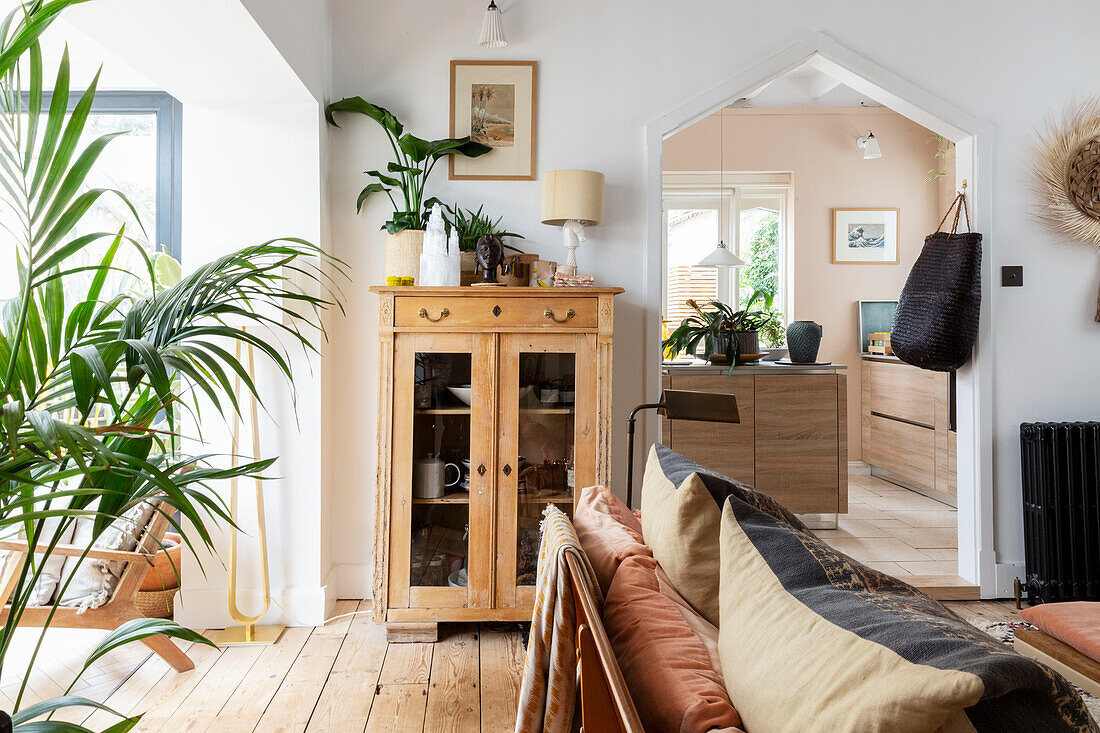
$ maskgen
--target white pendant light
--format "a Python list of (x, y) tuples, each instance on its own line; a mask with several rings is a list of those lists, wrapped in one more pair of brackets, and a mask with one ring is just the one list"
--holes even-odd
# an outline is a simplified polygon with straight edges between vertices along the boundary
[(745, 265), (744, 261), (731, 251), (724, 241), (720, 241), (713, 252), (712, 252), (695, 265), (697, 267), (739, 267)]
[(877, 140), (871, 131), (868, 131), (867, 135), (857, 140), (857, 146), (863, 150), (863, 159), (877, 159), (882, 157), (881, 149)]
[(504, 35), (501, 19), (501, 12), (494, 0), (491, 0), (484, 16), (478, 45), (485, 48), (500, 48), (508, 45)]
[[(724, 238), (720, 236), (720, 240), (715, 249), (695, 265), (695, 267), (704, 267), (727, 268), (745, 266), (744, 261), (734, 254), (724, 242)], [(719, 223), (720, 229), (724, 220), (724, 205), (725, 199), (724, 176), (725, 167), (724, 160), (724, 119), (719, 112), (720, 138), (720, 155), (719, 159), (720, 171), (720, 189), (719, 193), (720, 211)]]

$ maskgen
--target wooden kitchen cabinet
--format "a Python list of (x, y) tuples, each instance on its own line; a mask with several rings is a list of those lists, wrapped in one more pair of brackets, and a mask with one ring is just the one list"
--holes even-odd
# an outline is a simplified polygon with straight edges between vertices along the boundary
[(712, 423), (662, 419), (662, 443), (707, 468), (743, 482), (766, 493), (796, 513), (831, 514), (847, 512), (847, 388), (842, 366), (806, 367), (762, 363), (735, 367), (733, 375), (727, 375), (728, 368), (700, 365), (664, 367), (663, 388), (736, 395), (740, 424)]
[[(541, 513), (549, 502), (572, 514), (576, 487), (610, 483), (610, 421), (613, 296), (622, 289), (464, 288), (374, 287), (380, 299), (380, 376), (375, 538), (374, 618), (388, 623), (392, 641), (434, 639), (438, 621), (528, 621), (533, 601)], [(444, 483), (460, 480), (434, 497), (439, 481), (425, 482), (424, 476), (435, 476), (433, 461), (453, 464), (444, 471)]]
[(871, 466), (872, 474), (955, 506), (957, 502), (956, 479), (956, 433), (951, 423), (951, 374), (928, 371), (904, 363), (894, 357), (864, 356), (862, 362), (862, 459)]

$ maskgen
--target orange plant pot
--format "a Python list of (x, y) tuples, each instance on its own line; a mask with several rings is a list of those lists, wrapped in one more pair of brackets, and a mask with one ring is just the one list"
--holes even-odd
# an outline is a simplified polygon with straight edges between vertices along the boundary
[(178, 588), (179, 584), (178, 574), (181, 568), (182, 548), (182, 537), (175, 533), (165, 533), (164, 544), (168, 549), (159, 549), (156, 554), (153, 567), (147, 573), (140, 588), (141, 591), (160, 591)]

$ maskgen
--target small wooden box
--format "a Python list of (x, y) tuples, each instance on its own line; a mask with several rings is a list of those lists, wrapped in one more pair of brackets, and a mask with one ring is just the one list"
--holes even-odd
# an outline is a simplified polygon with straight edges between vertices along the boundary
[(884, 355), (888, 356), (893, 355), (890, 340), (892, 335), (888, 332), (876, 332), (868, 335), (869, 344), (868, 351), (871, 354)]

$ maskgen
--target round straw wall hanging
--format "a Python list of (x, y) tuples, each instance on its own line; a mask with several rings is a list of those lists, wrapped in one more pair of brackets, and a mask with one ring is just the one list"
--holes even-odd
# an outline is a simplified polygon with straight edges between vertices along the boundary
[[(1039, 218), (1071, 239), (1100, 247), (1100, 97), (1094, 97), (1065, 112), (1061, 120), (1051, 118), (1037, 136), (1035, 151), (1035, 162), (1039, 192), (1044, 203), (1038, 212)], [(1096, 320), (1100, 322), (1100, 294), (1098, 294)]]

